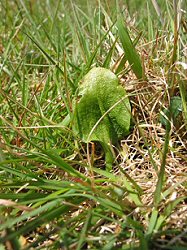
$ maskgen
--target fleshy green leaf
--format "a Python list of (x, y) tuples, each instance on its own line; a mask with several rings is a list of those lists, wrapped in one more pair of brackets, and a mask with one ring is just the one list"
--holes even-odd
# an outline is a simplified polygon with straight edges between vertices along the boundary
[(99, 67), (91, 69), (89, 72), (84, 78), (82, 82), (79, 87), (78, 94), (80, 99), (76, 103), (74, 111), (74, 120), (73, 125), (74, 129), (78, 134), (84, 142), (96, 141), (100, 142), (104, 149), (105, 153), (107, 153), (107, 145), (116, 143), (118, 139), (125, 135), (129, 132), (130, 122), (130, 109), (131, 111), (129, 100), (125, 90), (119, 83), (117, 76), (109, 70), (104, 68)]

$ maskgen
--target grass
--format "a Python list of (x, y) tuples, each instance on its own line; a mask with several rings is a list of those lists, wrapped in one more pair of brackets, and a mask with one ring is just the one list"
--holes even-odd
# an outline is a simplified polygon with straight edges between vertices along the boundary
[[(187, 8), (185, 1), (92, 1), (54, 1), (6, 1), (0, 0), (1, 19), (0, 24), (1, 37), (0, 44), (0, 85), (0, 232), (0, 249), (119, 249), (165, 249), (170, 250), (187, 249), (187, 233), (186, 229), (187, 213), (186, 197), (187, 177), (186, 165), (187, 161), (187, 117), (186, 38), (187, 22), (185, 14)], [(116, 154), (116, 160), (112, 170), (108, 172), (105, 168), (104, 157), (100, 145), (91, 142), (87, 147), (73, 131), (71, 122), (77, 87), (82, 78), (93, 66), (102, 66), (110, 69), (118, 75), (120, 82), (128, 92), (132, 108), (132, 124), (130, 134), (113, 146)], [(179, 96), (179, 106), (172, 106), (172, 99)]]

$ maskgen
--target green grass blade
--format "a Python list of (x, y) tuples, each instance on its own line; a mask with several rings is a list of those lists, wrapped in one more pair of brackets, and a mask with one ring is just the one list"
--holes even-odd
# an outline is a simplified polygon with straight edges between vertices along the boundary
[(63, 71), (58, 64), (59, 63), (55, 61), (46, 51), (42, 46), (43, 45), (38, 44), (40, 43), (34, 39), (30, 34), (26, 33), (25, 34), (36, 46), (44, 55), (53, 65), (54, 66), (60, 71), (63, 76), (64, 74), (64, 72)]
[(117, 22), (117, 26), (120, 40), (122, 44), (124, 51), (126, 55), (126, 57), (134, 73), (138, 79), (142, 79), (143, 77), (143, 71), (140, 58), (137, 52), (136, 51), (134, 46), (132, 42), (126, 27), (124, 26), (122, 18), (119, 18)]
[(104, 68), (110, 68), (110, 65), (113, 53), (115, 49), (116, 41), (117, 43), (117, 37), (116, 39), (112, 45), (110, 49), (104, 62), (103, 65)]
[(146, 234), (148, 237), (149, 238), (151, 237), (152, 233), (153, 233), (158, 219), (158, 214), (159, 216), (158, 210), (154, 208), (151, 215), (149, 222), (148, 229), (146, 233)]
[(79, 238), (80, 236), (77, 247), (76, 246), (76, 250), (81, 250), (84, 242), (85, 242), (87, 233), (86, 233), (88, 228), (92, 213), (92, 210), (88, 211), (88, 214), (87, 214), (85, 222), (80, 235)]
[(7, 220), (7, 221), (0, 225), (0, 230), (3, 230), (4, 229), (13, 227), (14, 224), (15, 226), (15, 224), (23, 221), (29, 217), (31, 217), (36, 216), (36, 215), (41, 213), (42, 212), (49, 210), (47, 209), (52, 209), (58, 205), (60, 204), (60, 200), (57, 200), (49, 202), (41, 207), (38, 208), (33, 210), (34, 211), (26, 212), (22, 215), (16, 218), (10, 219)]
[(46, 150), (41, 148), (25, 136), (10, 123), (3, 117), (0, 114), (0, 118), (6, 122), (4, 123), (6, 123), (11, 126), (13, 130), (18, 133), (21, 137), (32, 145), (40, 150), (44, 155), (44, 160), (46, 156), (47, 156), (50, 161), (58, 165), (58, 167), (63, 169), (68, 172), (74, 175), (74, 174), (81, 178), (86, 179), (85, 176), (80, 173), (71, 166), (64, 161), (59, 155), (53, 152), (50, 151), (52, 150)]
[(182, 80), (179, 84), (179, 88), (182, 101), (182, 109), (183, 117), (185, 124), (187, 130), (187, 87), (185, 86), (185, 82), (183, 81)]
[(154, 193), (154, 203), (156, 207), (157, 207), (159, 203), (162, 199), (162, 191), (164, 184), (164, 180), (165, 170), (167, 155), (169, 147), (170, 131), (171, 128), (169, 122), (168, 123), (168, 127), (167, 125), (166, 131), (164, 147), (162, 155), (161, 165), (160, 170), (158, 175), (158, 179), (155, 192)]
[(147, 9), (148, 23), (148, 37), (149, 41), (152, 41), (154, 38), (154, 34), (153, 25), (152, 18), (149, 5), (149, 2), (147, 2)]

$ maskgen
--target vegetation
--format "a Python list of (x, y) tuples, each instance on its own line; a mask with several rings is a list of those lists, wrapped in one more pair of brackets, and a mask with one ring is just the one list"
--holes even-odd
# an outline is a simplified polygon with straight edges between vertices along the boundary
[[(105, 154), (105, 158), (106, 168), (109, 172), (112, 168), (115, 158), (115, 154), (112, 147), (120, 138), (129, 132), (131, 115), (131, 109), (129, 99), (124, 87), (119, 86), (117, 76), (109, 70), (104, 68), (99, 67), (95, 67), (86, 74), (83, 81), (79, 86), (78, 89), (77, 97), (75, 101), (72, 121), (73, 127), (82, 140), (87, 143), (94, 141), (98, 141), (102, 146)], [(89, 155), (89, 152), (86, 153)]]
[[(0, 24), (0, 60), (0, 185), (0, 249), (77, 249), (108, 249), (160, 249), (175, 250), (187, 248), (187, 196), (186, 192), (187, 182), (187, 61), (187, 38), (186, 1), (170, 0), (134, 1), (130, 0), (92, 1), (84, 0), (68, 1), (0, 0), (1, 19)], [(111, 70), (117, 76), (125, 91), (121, 95), (127, 94), (131, 104), (131, 124), (129, 132), (110, 146), (115, 158), (112, 169), (106, 168), (104, 151), (98, 142), (83, 141), (81, 136), (73, 127), (74, 107), (79, 85), (86, 74), (94, 67), (102, 67)], [(112, 110), (101, 114), (105, 118)], [(90, 133), (97, 131), (95, 126)]]

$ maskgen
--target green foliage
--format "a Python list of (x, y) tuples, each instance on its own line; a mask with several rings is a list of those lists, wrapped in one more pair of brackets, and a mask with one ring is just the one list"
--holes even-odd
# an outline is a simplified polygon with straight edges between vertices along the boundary
[(167, 110), (166, 108), (164, 109), (163, 110), (160, 115), (160, 120), (161, 124), (165, 126), (165, 127), (169, 125), (170, 121), (170, 119), (171, 117), (175, 126), (177, 123), (177, 119), (182, 112), (182, 101), (180, 97), (179, 96), (175, 96), (171, 98), (170, 106)]
[(184, 83), (183, 81), (179, 83), (179, 87), (181, 96), (182, 105), (183, 117), (185, 123), (186, 131), (187, 129), (187, 88), (185, 82)]
[(127, 28), (125, 27), (123, 22), (121, 18), (119, 18), (117, 24), (119, 35), (124, 51), (127, 59), (134, 73), (138, 79), (142, 79), (143, 77), (143, 71), (140, 58), (133, 44), (128, 32)]
[(116, 143), (118, 139), (129, 132), (131, 113), (130, 115), (131, 110), (130, 103), (126, 92), (124, 88), (118, 84), (118, 78), (110, 70), (99, 67), (100, 68), (94, 68), (84, 77), (83, 81), (80, 85), (77, 94), (79, 99), (76, 102), (74, 112), (74, 118), (73, 125), (74, 129), (82, 139), (85, 142), (95, 141), (99, 141), (104, 148), (106, 154), (108, 154), (109, 146), (111, 144)]
[[(176, 130), (158, 126), (158, 112), (165, 104), (165, 99), (171, 100), (171, 113), (163, 116), (169, 120), (172, 112), (173, 118), (187, 124), (186, 71), (180, 67), (185, 62), (186, 22), (184, 11), (186, 7), (186, 1), (158, 0), (151, 1), (113, 0), (109, 1), (93, 0), (75, 0), (69, 1), (55, 0), (31, 1), (16, 0), (2, 1), (0, 3), (0, 29), (1, 33), (0, 46), (1, 61), (0, 66), (0, 222), (0, 249), (96, 249), (112, 250), (117, 249), (186, 249), (182, 223), (185, 217), (185, 191), (187, 186), (185, 178), (186, 154), (185, 141), (186, 131), (184, 125)], [(88, 156), (82, 141), (77, 139), (75, 132), (87, 143), (93, 140), (101, 143), (105, 152), (107, 165), (111, 167), (114, 157), (112, 148), (115, 152), (116, 159), (111, 172), (106, 168), (99, 145), (95, 150), (93, 143), (90, 152), (95, 166), (89, 168)], [(97, 83), (99, 91), (94, 90), (95, 81), (85, 81), (86, 75), (94, 67), (93, 71), (104, 69), (106, 76), (101, 85)], [(132, 116), (134, 126), (129, 134), (130, 107), (128, 97), (131, 96)], [(182, 102), (182, 112), (178, 100), (173, 101), (173, 95), (180, 95)], [(120, 141), (121, 147), (115, 147), (116, 142), (128, 134), (128, 137)], [(78, 122), (73, 116), (73, 111), (80, 116)], [(178, 10), (173, 8), (173, 2), (178, 2)], [(116, 76), (106, 68), (111, 70), (120, 78), (121, 86)], [(72, 120), (77, 122), (72, 132)], [(83, 128), (79, 126), (84, 119)], [(79, 84), (84, 75), (83, 83)], [(175, 211), (174, 217), (169, 216)], [(106, 80), (110, 74), (110, 80)]]

